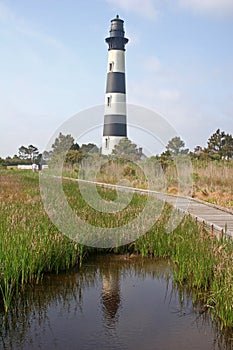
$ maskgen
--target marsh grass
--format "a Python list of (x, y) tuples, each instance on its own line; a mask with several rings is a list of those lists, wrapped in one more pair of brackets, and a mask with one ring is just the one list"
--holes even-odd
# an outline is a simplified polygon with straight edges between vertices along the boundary
[(206, 201), (233, 209), (233, 185), (232, 181), (233, 177), (233, 161), (220, 160), (222, 161), (194, 161), (193, 165), (194, 167), (194, 189), (193, 196)]
[[(177, 175), (177, 168), (175, 162), (168, 162), (164, 169), (158, 160), (151, 157), (144, 161), (140, 162), (136, 165), (129, 162), (117, 161), (110, 161), (103, 166), (97, 174), (97, 181), (115, 184), (119, 182), (119, 179), (125, 179), (133, 187), (144, 188), (148, 188), (148, 183), (150, 183), (150, 189), (175, 194), (180, 194), (196, 198), (231, 209), (233, 209), (233, 160), (202, 160), (192, 159), (192, 170), (190, 171), (191, 162), (188, 167), (185, 162), (181, 167), (182, 171)], [(63, 175), (76, 178), (81, 176), (81, 169), (64, 169)], [(90, 172), (94, 169), (90, 162), (89, 166)], [(143, 169), (146, 170), (147, 176), (143, 173)]]
[[(176, 229), (171, 233), (167, 233), (167, 224), (172, 212), (172, 207), (169, 205), (165, 205), (161, 214), (152, 229), (135, 241), (124, 247), (115, 248), (116, 252), (128, 252), (141, 254), (143, 256), (152, 256), (158, 258), (164, 258), (171, 259), (174, 265), (173, 272), (173, 278), (175, 283), (179, 286), (184, 286), (188, 289), (192, 290), (193, 302), (202, 301), (203, 310), (210, 312), (214, 321), (219, 323), (221, 328), (233, 327), (233, 243), (232, 239), (225, 237), (219, 239), (190, 217), (185, 217)], [(132, 200), (127, 208), (123, 213), (119, 212), (113, 216), (105, 214), (105, 225), (122, 225), (127, 220), (131, 219), (143, 209), (146, 201), (146, 196), (138, 195), (133, 196)], [(86, 220), (94, 220), (96, 225), (103, 223), (102, 213), (94, 213), (91, 209), (86, 207), (84, 211)], [(64, 189), (74, 209), (77, 204), (74, 200), (78, 196), (74, 192), (74, 188), (70, 182), (64, 182)], [(114, 200), (116, 194), (114, 190), (99, 188), (99, 194), (105, 199)], [(76, 184), (76, 189), (78, 192), (78, 187)], [(82, 205), (87, 206), (84, 202)]]
[[(129, 204), (125, 206), (124, 210), (120, 210), (113, 213), (103, 212), (95, 210), (94, 208), (87, 204), (84, 198), (92, 195), (93, 192), (91, 184), (86, 185), (82, 193), (83, 195), (80, 194), (78, 183), (73, 183), (68, 180), (63, 180), (63, 188), (65, 193), (67, 197), (68, 202), (71, 207), (82, 220), (87, 221), (91, 224), (95, 226), (104, 227), (118, 227), (123, 225), (129, 222), (138, 216), (138, 215), (143, 209), (148, 197), (137, 194), (133, 194), (132, 199)], [(100, 186), (97, 186), (98, 193), (101, 199), (106, 202), (113, 201), (117, 198), (117, 194), (115, 190), (109, 189), (104, 188)], [(108, 203), (105, 204), (108, 206)]]
[(232, 239), (225, 237), (219, 240), (213, 235), (206, 231), (203, 226), (195, 223), (192, 218), (186, 217), (178, 227), (171, 233), (166, 233), (166, 218), (168, 213), (164, 213), (165, 216), (160, 221), (151, 231), (136, 241), (134, 247), (135, 251), (145, 256), (152, 256), (171, 259), (174, 264), (173, 274), (174, 282), (180, 286), (184, 286), (192, 290), (193, 300), (195, 302), (201, 300), (206, 311), (210, 312), (213, 320), (219, 323), (221, 328), (233, 327), (233, 244)]
[[(28, 283), (36, 283), (42, 278), (44, 273), (52, 271), (57, 272), (67, 269), (82, 261), (83, 257), (89, 252), (94, 253), (96, 252), (70, 240), (59, 232), (49, 219), (45, 212), (40, 198), (38, 182), (38, 173), (9, 171), (0, 173), (0, 293), (2, 302), (7, 312), (13, 298), (22, 291), (23, 286)], [(169, 258), (173, 263), (173, 269), (174, 283), (187, 289), (192, 290), (193, 302), (202, 301), (204, 311), (210, 312), (212, 317), (222, 328), (233, 327), (233, 243), (231, 239), (225, 237), (218, 239), (187, 216), (171, 234), (166, 231), (168, 220), (172, 214), (170, 205), (166, 205), (152, 229), (135, 241), (125, 246), (114, 248), (114, 252), (121, 253), (127, 252), (162, 258)], [(86, 204), (79, 192), (78, 183), (67, 180), (63, 180), (63, 188), (70, 206), (84, 219), (95, 225), (107, 227), (121, 225), (136, 216), (144, 208), (147, 198), (141, 195), (133, 195), (132, 200), (125, 210), (112, 214), (97, 212)], [(106, 201), (115, 199), (116, 192), (99, 187), (98, 192)], [(97, 252), (106, 252), (104, 249)], [(138, 227), (139, 232), (142, 227)]]
[(102, 166), (97, 174), (96, 180), (101, 182), (105, 182), (109, 183), (116, 184), (122, 179), (129, 182), (132, 187), (144, 188), (148, 188), (148, 184), (147, 179), (142, 168), (140, 167), (140, 163), (132, 162), (128, 160), (120, 159), (115, 159), (110, 160)]
[(194, 197), (211, 203), (230, 208), (233, 208), (233, 186), (232, 182), (233, 176), (233, 160), (221, 160), (217, 161), (209, 160), (203, 161), (194, 159), (192, 162), (192, 181), (193, 185), (192, 188), (185, 187), (183, 188), (178, 186), (178, 179), (175, 164), (171, 162), (169, 163), (164, 171), (164, 176), (166, 179), (166, 185), (165, 192), (176, 194), (178, 193)]
[(81, 261), (85, 252), (82, 247), (61, 234), (51, 222), (44, 210), (39, 194), (38, 175), (27, 172), (16, 172), (12, 171), (8, 173), (1, 171), (0, 178), (0, 293), (5, 311), (8, 311), (10, 305), (13, 297), (22, 290), (22, 287), (27, 283), (38, 283), (45, 272), (66, 270)]

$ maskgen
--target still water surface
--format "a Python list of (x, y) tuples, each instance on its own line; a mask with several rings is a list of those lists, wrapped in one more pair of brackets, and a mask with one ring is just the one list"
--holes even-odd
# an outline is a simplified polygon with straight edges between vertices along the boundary
[(191, 302), (191, 297), (184, 291), (179, 291), (173, 286), (170, 266), (169, 262), (150, 259), (133, 258), (126, 261), (124, 257), (108, 256), (102, 256), (90, 260), (84, 264), (81, 270), (59, 275), (49, 275), (45, 276), (41, 285), (28, 288), (19, 299), (13, 311), (6, 317), (0, 313), (1, 322), (0, 331), (0, 349), (14, 349), (18, 350), (37, 349), (53, 349), (70, 350), (75, 349), (98, 350), (109, 349), (130, 350), (155, 350), (179, 350), (196, 349), (200, 350), (217, 349), (226, 349), (224, 343), (218, 344), (219, 339), (207, 315), (201, 314), (198, 305), (194, 308)]

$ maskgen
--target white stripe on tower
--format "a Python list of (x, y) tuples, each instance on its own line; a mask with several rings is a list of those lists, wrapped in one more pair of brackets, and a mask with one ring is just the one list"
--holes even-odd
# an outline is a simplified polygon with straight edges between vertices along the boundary
[(124, 37), (124, 29), (123, 25), (124, 21), (120, 19), (118, 15), (111, 22), (110, 37), (105, 39), (109, 46), (108, 55), (107, 84), (106, 88), (105, 105), (104, 124), (102, 144), (102, 154), (109, 155), (122, 138), (127, 136), (126, 109), (126, 99), (125, 76), (125, 46), (129, 40)]

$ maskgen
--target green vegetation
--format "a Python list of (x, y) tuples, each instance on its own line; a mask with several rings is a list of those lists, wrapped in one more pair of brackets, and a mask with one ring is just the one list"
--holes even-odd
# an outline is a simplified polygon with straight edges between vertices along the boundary
[(66, 237), (59, 233), (55, 226), (51, 223), (45, 212), (39, 195), (38, 174), (34, 174), (26, 171), (20, 173), (12, 171), (1, 171), (0, 174), (0, 266), (0, 294), (5, 310), (7, 311), (14, 295), (19, 292), (22, 287), (25, 283), (33, 282), (37, 283), (42, 277), (43, 273), (51, 271), (57, 272), (71, 267), (78, 263), (81, 263), (86, 252), (83, 247), (71, 241)]
[(89, 152), (93, 153), (94, 152), (98, 153), (98, 149), (95, 145), (91, 143), (87, 144), (83, 144), (81, 147), (76, 143), (74, 139), (70, 134), (66, 135), (59, 133), (59, 136), (55, 140), (51, 148), (52, 148), (50, 152), (46, 151), (46, 153), (42, 157), (46, 156), (46, 160), (49, 162), (52, 167), (56, 167), (61, 161), (64, 157), (64, 163), (66, 167), (73, 168), (75, 164), (79, 164), (82, 160)]
[[(138, 194), (134, 194), (132, 199), (129, 205), (122, 211), (116, 211), (115, 213), (101, 212), (97, 211), (88, 205), (80, 193), (77, 183), (75, 186), (73, 182), (67, 181), (63, 181), (63, 188), (66, 195), (69, 203), (71, 207), (82, 220), (88, 222), (92, 225), (96, 227), (119, 227), (126, 224), (128, 222), (137, 217), (137, 216), (143, 209), (147, 198)], [(103, 199), (107, 201), (113, 201), (117, 195), (115, 190), (103, 188), (101, 186), (97, 186), (98, 192)], [(85, 188), (82, 188), (82, 193), (85, 197), (85, 192), (87, 193), (86, 198), (88, 198), (88, 192), (90, 188), (90, 185), (86, 185)], [(92, 190), (90, 193), (93, 194)]]
[(205, 310), (210, 312), (213, 320), (219, 323), (221, 328), (228, 327), (233, 327), (233, 307), (232, 303), (233, 297), (233, 240), (224, 237), (219, 240), (204, 229), (201, 225), (194, 223), (193, 219), (186, 217), (180, 225), (170, 234), (166, 232), (166, 219), (170, 208), (166, 208), (168, 212), (165, 212), (159, 223), (152, 230), (135, 242), (134, 249), (136, 251), (144, 256), (152, 256), (171, 259), (175, 265), (173, 270), (174, 282), (187, 288), (192, 290), (193, 302), (201, 301)]
[(138, 146), (135, 144), (130, 140), (126, 137), (125, 137), (121, 139), (118, 145), (116, 145), (112, 153), (113, 153), (113, 156), (116, 156), (120, 158), (129, 160), (134, 161), (140, 160), (142, 155), (142, 149), (136, 147)]
[[(46, 150), (42, 153), (40, 153), (37, 147), (32, 145), (26, 146), (21, 146), (18, 150), (18, 155), (16, 154), (12, 157), (9, 156), (4, 159), (0, 158), (0, 166), (14, 166), (20, 164), (31, 164), (33, 162), (46, 164), (51, 161), (53, 165), (56, 164), (57, 157), (64, 153), (64, 162), (67, 167), (73, 168), (75, 164), (77, 167), (87, 154), (99, 154), (100, 151), (96, 145), (92, 143), (79, 145), (70, 134), (64, 136), (60, 131), (59, 136), (55, 138), (50, 150)], [(178, 136), (173, 137), (172, 139), (168, 141), (165, 151), (160, 154), (156, 154), (150, 158), (158, 159), (164, 169), (168, 164), (173, 161), (173, 158), (180, 155), (188, 155), (193, 159), (198, 159), (204, 161), (211, 160), (215, 161), (228, 160), (233, 160), (233, 136), (218, 129), (207, 139), (207, 147), (196, 146), (192, 152), (187, 148), (185, 148), (185, 142)], [(146, 158), (143, 153), (143, 149), (139, 147), (126, 137), (121, 139), (120, 143), (116, 145), (110, 157), (115, 156), (136, 161), (141, 160)]]
[[(233, 188), (232, 184), (233, 172), (233, 140), (232, 136), (219, 129), (209, 138), (206, 149), (198, 145), (192, 153), (185, 147), (185, 143), (178, 137), (173, 138), (167, 143), (166, 150), (161, 155), (157, 155), (147, 158), (143, 155), (142, 150), (127, 138), (123, 138), (115, 148), (112, 155), (101, 157), (93, 144), (83, 145), (80, 148), (74, 141), (71, 135), (65, 135), (60, 134), (53, 144), (50, 159), (53, 168), (61, 153), (62, 148), (67, 148), (67, 144), (72, 145), (64, 159), (64, 169), (63, 174), (66, 176), (77, 177), (87, 179), (116, 184), (119, 180), (124, 179), (126, 185), (141, 188), (149, 188), (159, 191), (190, 196), (215, 204), (230, 208), (233, 208)], [(103, 165), (100, 168), (96, 178), (93, 176), (101, 161)], [(177, 174), (177, 163), (182, 164), (182, 170)], [(85, 162), (85, 176), (82, 176), (83, 166)], [(86, 173), (87, 168), (90, 174)]]
[[(6, 311), (8, 310), (13, 298), (22, 291), (23, 287), (26, 283), (36, 283), (42, 278), (44, 273), (51, 271), (58, 273), (82, 262), (83, 258), (96, 250), (85, 247), (70, 240), (59, 232), (50, 221), (45, 212), (39, 195), (38, 174), (27, 171), (22, 172), (1, 170), (0, 197), (0, 288), (1, 300)], [(217, 239), (190, 218), (185, 218), (179, 226), (171, 233), (166, 232), (166, 226), (171, 215), (171, 207), (166, 204), (159, 219), (150, 231), (137, 240), (125, 246), (112, 249), (116, 253), (138, 253), (144, 256), (162, 257), (171, 259), (174, 264), (174, 282), (192, 290), (194, 302), (201, 301), (204, 309), (211, 314), (213, 319), (223, 327), (233, 327), (233, 311), (232, 307), (233, 293), (233, 241), (226, 238)], [(144, 208), (146, 197), (141, 195), (133, 195), (132, 199), (126, 210), (111, 214), (105, 214), (97, 212), (88, 206), (81, 196), (76, 182), (64, 180), (63, 187), (69, 203), (73, 209), (92, 224), (104, 227), (120, 226), (134, 217)], [(105, 200), (114, 200), (116, 196), (116, 191), (99, 187), (98, 191)]]

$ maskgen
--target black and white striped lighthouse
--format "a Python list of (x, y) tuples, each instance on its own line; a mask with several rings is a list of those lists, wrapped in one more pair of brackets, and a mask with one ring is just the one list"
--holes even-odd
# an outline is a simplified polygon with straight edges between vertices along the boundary
[(108, 59), (107, 78), (105, 102), (104, 126), (103, 130), (102, 149), (102, 154), (109, 155), (122, 138), (127, 136), (126, 107), (126, 97), (125, 74), (125, 46), (129, 40), (124, 35), (124, 21), (117, 16), (111, 22), (110, 37), (106, 38), (105, 40), (109, 46), (108, 53)]

